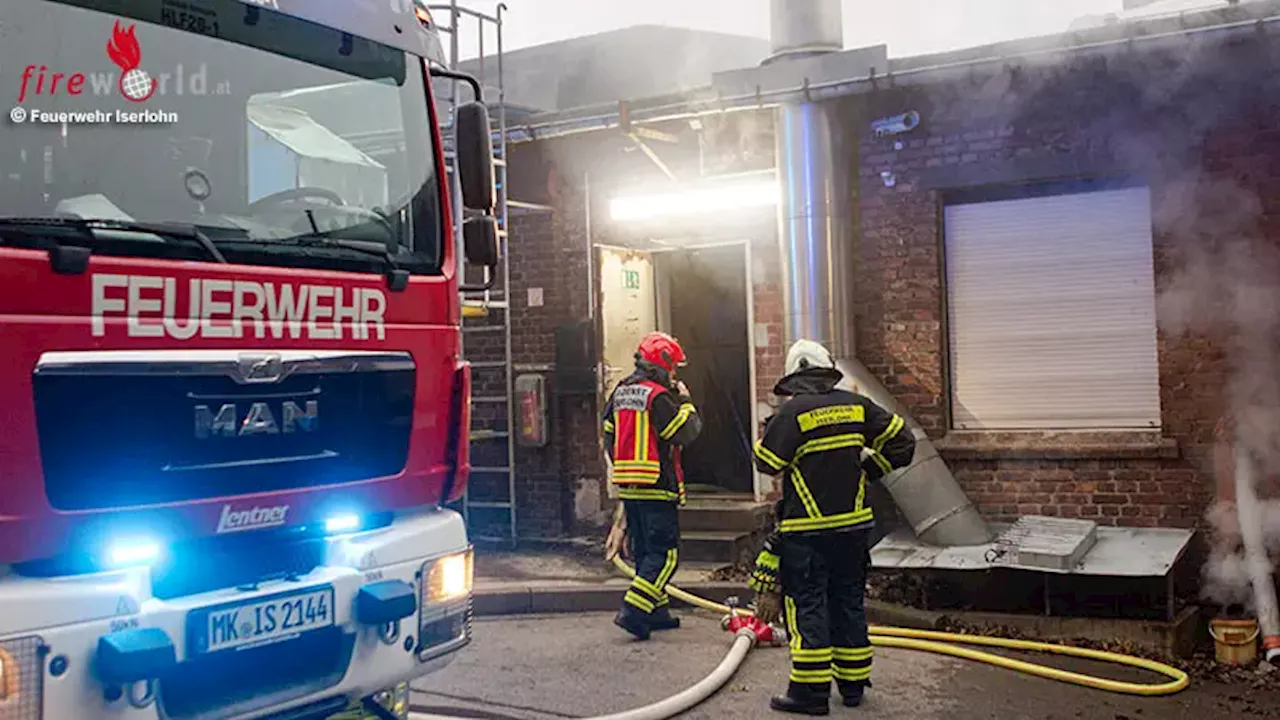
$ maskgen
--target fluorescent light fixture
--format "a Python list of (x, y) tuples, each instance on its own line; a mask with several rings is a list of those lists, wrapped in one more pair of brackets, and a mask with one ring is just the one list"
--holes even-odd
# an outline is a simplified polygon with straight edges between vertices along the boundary
[(131, 540), (114, 542), (109, 547), (108, 557), (112, 565), (118, 567), (150, 564), (158, 560), (162, 549), (159, 543), (148, 540)]
[(654, 219), (714, 213), (775, 205), (779, 202), (779, 190), (776, 180), (748, 182), (714, 186), (690, 187), (675, 191), (654, 194), (630, 196), (614, 198), (610, 204), (611, 218), (616, 221), (650, 220)]
[(329, 534), (352, 532), (357, 530), (361, 527), (362, 523), (360, 516), (352, 514), (344, 514), (328, 517), (325, 522), (325, 531)]

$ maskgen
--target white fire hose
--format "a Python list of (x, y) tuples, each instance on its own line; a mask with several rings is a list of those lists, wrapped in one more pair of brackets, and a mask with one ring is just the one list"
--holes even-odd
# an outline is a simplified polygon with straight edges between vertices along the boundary
[[(719, 690), (736, 672), (756, 642), (755, 632), (745, 627), (737, 632), (732, 646), (724, 658), (713, 671), (697, 683), (676, 694), (649, 705), (618, 713), (583, 719), (588, 720), (664, 720), (675, 716), (701, 703)], [(413, 712), (409, 716), (410, 720), (459, 720), (457, 717)]]
[(1235, 474), (1236, 506), (1246, 565), (1254, 593), (1257, 620), (1262, 638), (1262, 650), (1267, 661), (1280, 664), (1280, 604), (1277, 600), (1271, 560), (1268, 555), (1263, 528), (1264, 523), (1256, 489), (1257, 471), (1254, 458), (1238, 430), (1235, 446)]
[(697, 683), (681, 692), (652, 704), (631, 710), (599, 717), (595, 720), (664, 720), (675, 716), (701, 703), (720, 689), (736, 672), (756, 642), (754, 633), (749, 628), (743, 628), (737, 632), (732, 646), (720, 664), (709, 674)]
[[(716, 668), (701, 680), (683, 691), (648, 705), (618, 713), (588, 718), (582, 720), (665, 720), (680, 714), (706, 700), (718, 691), (737, 671), (752, 648), (759, 644), (767, 644), (777, 646), (786, 644), (786, 633), (780, 628), (768, 626), (748, 614), (740, 615), (735, 610), (721, 622), (723, 629), (732, 630), (735, 636), (731, 648)], [(460, 720), (452, 716), (412, 712), (408, 715), (410, 720)]]

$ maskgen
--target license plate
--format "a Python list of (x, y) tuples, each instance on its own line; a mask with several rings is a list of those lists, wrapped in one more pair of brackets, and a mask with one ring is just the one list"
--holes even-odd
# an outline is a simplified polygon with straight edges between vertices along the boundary
[(334, 592), (331, 586), (283, 594), (195, 611), (188, 622), (197, 653), (206, 653), (254, 647), (295, 638), (304, 633), (329, 627), (334, 624)]

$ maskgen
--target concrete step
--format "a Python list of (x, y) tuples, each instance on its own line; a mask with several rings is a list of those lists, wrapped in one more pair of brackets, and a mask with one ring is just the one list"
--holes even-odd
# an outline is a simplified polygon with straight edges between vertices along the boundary
[(730, 567), (730, 563), (721, 561), (694, 561), (681, 557), (679, 567), (671, 581), (678, 585), (682, 583), (691, 584), (709, 582), (714, 574)]
[(694, 532), (753, 532), (769, 526), (773, 519), (773, 504), (751, 500), (725, 500), (709, 498), (691, 497), (681, 512), (680, 521), (682, 530)]
[(751, 532), (733, 531), (681, 531), (681, 560), (699, 563), (748, 564), (752, 562), (765, 535), (764, 531)]

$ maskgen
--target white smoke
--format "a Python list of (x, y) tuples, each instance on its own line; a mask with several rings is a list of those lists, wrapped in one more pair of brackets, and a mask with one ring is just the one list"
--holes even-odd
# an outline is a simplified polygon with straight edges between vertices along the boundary
[[(1154, 180), (1152, 209), (1158, 271), (1158, 308), (1162, 353), (1180, 360), (1194, 353), (1193, 363), (1177, 363), (1168, 372), (1181, 381), (1166, 392), (1180, 412), (1189, 411), (1195, 398), (1194, 420), (1182, 420), (1173, 429), (1181, 434), (1188, 460), (1206, 484), (1190, 495), (1196, 503), (1212, 497), (1214, 479), (1225, 492), (1230, 462), (1213, 462), (1214, 422), (1225, 417), (1226, 436), (1234, 442), (1236, 422), (1256, 460), (1257, 493), (1263, 501), (1266, 542), (1274, 559), (1280, 555), (1280, 488), (1269, 487), (1280, 474), (1280, 250), (1280, 245), (1261, 228), (1265, 213), (1250, 163), (1264, 162), (1265, 152), (1239, 147), (1237, 139), (1276, 125), (1265, 109), (1275, 91), (1259, 68), (1280, 62), (1280, 47), (1261, 39), (1233, 45), (1210, 35), (1187, 39), (1178, 46), (1079, 59), (1067, 65), (1030, 66), (984, 83), (973, 103), (987, 108), (993, 123), (1004, 119), (1014, 131), (1054, 124), (1063, 96), (1073, 92), (1090, 98), (1100, 85), (1110, 86), (1108, 107), (1080, 108), (1094, 113), (1080, 136), (1104, 139), (1112, 163)], [(1202, 570), (1204, 597), (1225, 604), (1252, 604), (1234, 502), (1216, 504), (1204, 519), (1212, 530), (1211, 557)]]
[[(1254, 457), (1257, 470), (1253, 488), (1262, 501), (1261, 511), (1265, 542), (1273, 562), (1280, 554), (1280, 499), (1267, 498), (1269, 479), (1280, 473), (1280, 313), (1280, 250), (1259, 231), (1260, 205), (1255, 193), (1230, 181), (1197, 181), (1170, 195), (1164, 205), (1176, 208), (1179, 268), (1160, 297), (1160, 313), (1166, 333), (1212, 339), (1222, 354), (1225, 376), (1223, 407), (1225, 418), (1222, 441), (1243, 443)], [(1251, 610), (1253, 601), (1234, 501), (1218, 501), (1205, 516), (1214, 533), (1209, 560), (1202, 569), (1204, 598), (1226, 605), (1239, 604)], [(1232, 482), (1233, 462), (1220, 455), (1214, 468), (1222, 491)], [(1230, 456), (1230, 451), (1220, 445), (1218, 453)]]
[[(1254, 598), (1250, 576), (1242, 547), (1238, 541), (1239, 533), (1238, 517), (1234, 502), (1215, 502), (1207, 514), (1207, 520), (1214, 529), (1215, 535), (1208, 560), (1202, 568), (1203, 583), (1202, 590), (1203, 598), (1224, 607), (1237, 606), (1248, 612), (1254, 612)], [(1268, 554), (1273, 560), (1280, 555), (1280, 500), (1267, 500), (1260, 503)]]
[[(1256, 461), (1255, 490), (1260, 500), (1265, 545), (1273, 563), (1280, 554), (1280, 499), (1268, 498), (1269, 479), (1280, 475), (1280, 313), (1280, 251), (1257, 227), (1262, 211), (1255, 193), (1232, 182), (1200, 180), (1170, 195), (1164, 205), (1176, 208), (1179, 268), (1160, 297), (1160, 312), (1166, 333), (1212, 338), (1222, 355), (1225, 383), (1223, 441), (1244, 443)], [(1219, 501), (1205, 516), (1213, 532), (1210, 556), (1202, 571), (1204, 598), (1226, 605), (1239, 604), (1251, 610), (1253, 601), (1234, 501)], [(1228, 449), (1219, 445), (1215, 468), (1222, 493), (1232, 481), (1234, 462)]]

